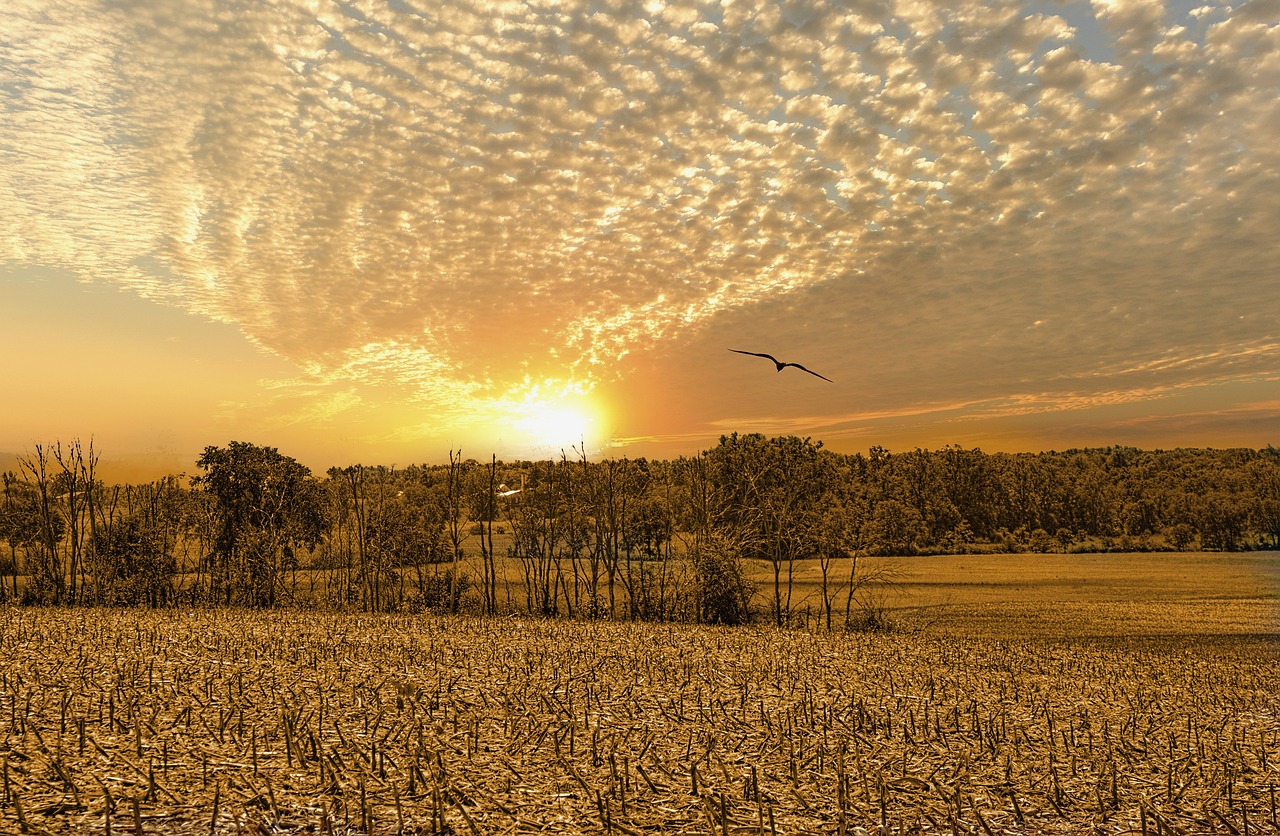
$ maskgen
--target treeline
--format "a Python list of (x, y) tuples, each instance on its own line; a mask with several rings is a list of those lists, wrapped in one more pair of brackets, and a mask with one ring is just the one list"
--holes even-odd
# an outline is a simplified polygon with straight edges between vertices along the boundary
[(1189, 449), (1150, 451), (1118, 447), (1029, 454), (989, 454), (959, 447), (892, 453), (876, 446), (866, 454), (836, 454), (805, 438), (734, 434), (701, 454), (669, 460), (561, 458), (555, 461), (481, 462), (450, 452), (448, 465), (332, 468), (322, 477), (275, 449), (239, 442), (204, 450), (193, 477), (173, 476), (143, 485), (106, 485), (97, 475), (98, 455), (91, 445), (36, 445), (3, 480), (0, 531), (7, 553), (0, 560), (0, 597), (29, 603), (270, 606), (305, 603), (378, 611), (412, 608), (491, 613), (520, 611), (547, 616), (738, 623), (753, 617), (753, 606), (781, 625), (796, 614), (796, 566), (813, 565), (820, 579), (818, 617), (836, 626), (860, 617), (860, 596), (878, 580), (859, 556), (984, 552), (1227, 550), (1280, 547), (1280, 449)]

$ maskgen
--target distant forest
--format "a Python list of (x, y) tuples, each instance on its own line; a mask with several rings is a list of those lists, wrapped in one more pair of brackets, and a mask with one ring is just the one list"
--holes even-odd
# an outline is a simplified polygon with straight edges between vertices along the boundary
[(97, 475), (99, 452), (78, 442), (38, 445), (4, 476), (0, 511), (0, 599), (39, 604), (252, 606), (315, 605), (372, 611), (429, 609), (484, 614), (517, 611), (549, 616), (735, 623), (762, 616), (786, 625), (792, 617), (792, 574), (804, 561), (820, 569), (823, 614), (829, 626), (854, 618), (858, 593), (878, 579), (862, 556), (988, 553), (1275, 549), (1280, 546), (1280, 449), (1141, 449), (1113, 447), (1027, 454), (988, 453), (956, 446), (894, 453), (876, 446), (866, 454), (837, 454), (806, 438), (733, 434), (711, 449), (675, 460), (589, 459), (577, 453), (551, 461), (475, 461), (450, 450), (449, 464), (392, 468), (356, 465), (317, 474), (274, 448), (239, 442), (203, 450), (194, 476), (172, 476), (144, 485), (106, 485)]

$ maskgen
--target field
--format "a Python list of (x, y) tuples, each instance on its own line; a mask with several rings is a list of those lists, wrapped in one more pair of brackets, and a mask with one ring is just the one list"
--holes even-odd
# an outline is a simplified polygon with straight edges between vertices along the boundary
[[(862, 559), (868, 570), (893, 577), (893, 583), (879, 595), (905, 628), (996, 638), (1163, 635), (1280, 634), (1280, 552), (1231, 553), (1185, 553), (998, 555)], [(796, 608), (811, 607), (816, 614), (820, 604), (817, 566), (809, 565), (797, 570)], [(762, 564), (751, 572), (760, 589), (756, 608), (765, 609), (771, 576)]]
[[(895, 632), (840, 635), (798, 630), (411, 616), (321, 615), (297, 612), (0, 609), (0, 832), (63, 833), (693, 833), (717, 836), (752, 833), (1275, 833), (1280, 779), (1280, 583), (1277, 554), (1223, 555), (927, 557), (898, 562), (898, 585), (884, 596)], [(815, 604), (813, 577), (801, 575), (796, 598)]]

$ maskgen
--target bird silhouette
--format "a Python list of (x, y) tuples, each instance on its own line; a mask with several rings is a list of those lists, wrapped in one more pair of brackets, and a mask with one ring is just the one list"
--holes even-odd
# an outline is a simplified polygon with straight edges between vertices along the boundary
[(830, 378), (808, 369), (801, 364), (790, 362), (783, 362), (778, 360), (770, 354), (745, 351), (734, 349), (727, 349), (730, 351), (736, 353), (768, 359), (774, 363), (776, 367), (776, 371), (780, 372), (786, 367), (790, 366), (827, 381), (832, 382)]

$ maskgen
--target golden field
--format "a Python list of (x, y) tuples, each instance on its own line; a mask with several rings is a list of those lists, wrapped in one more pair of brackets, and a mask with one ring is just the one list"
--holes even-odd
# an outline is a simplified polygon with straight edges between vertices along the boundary
[[(792, 630), (436, 616), (325, 614), (297, 611), (0, 609), (0, 832), (63, 833), (698, 833), (1136, 833), (1275, 832), (1280, 770), (1280, 606), (1275, 553), (910, 558), (896, 561), (897, 584), (883, 594), (893, 630), (869, 635)], [(800, 574), (797, 589), (812, 589), (813, 578)]]

